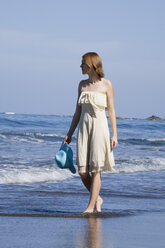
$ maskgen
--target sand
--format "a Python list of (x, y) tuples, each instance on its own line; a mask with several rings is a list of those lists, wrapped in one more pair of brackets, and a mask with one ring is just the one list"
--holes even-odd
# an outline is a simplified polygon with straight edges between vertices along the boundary
[(151, 213), (149, 214), (145, 214), (133, 216), (117, 217), (102, 217), (97, 218), (95, 217), (81, 218), (71, 217), (73, 218), (54, 217), (6, 216), (0, 216), (0, 247), (5, 248), (49, 248), (55, 247), (70, 248), (88, 248), (86, 247), (95, 248), (149, 248), (165, 248), (165, 215), (162, 213)]

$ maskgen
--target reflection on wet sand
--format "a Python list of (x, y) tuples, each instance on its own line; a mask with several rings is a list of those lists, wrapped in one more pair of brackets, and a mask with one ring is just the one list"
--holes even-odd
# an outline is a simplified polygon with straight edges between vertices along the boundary
[(100, 248), (101, 242), (101, 219), (99, 218), (88, 218), (88, 231), (87, 238), (86, 242), (87, 240), (87, 244), (88, 246), (86, 247), (95, 248)]
[[(80, 229), (80, 233), (81, 234), (77, 235), (77, 245), (74, 247), (87, 248), (112, 248), (113, 246), (112, 241), (109, 235), (109, 233), (107, 239), (104, 232), (104, 236), (102, 232), (103, 230), (104, 229), (102, 225), (104, 224), (104, 218), (102, 218), (91, 216), (86, 219), (85, 225), (81, 225)], [(103, 239), (103, 235), (105, 239), (104, 241)], [(107, 240), (108, 242), (108, 247), (107, 244)]]
[(90, 217), (87, 219), (87, 223), (88, 225), (84, 228), (82, 228), (81, 237), (78, 237), (78, 240), (77, 240), (79, 244), (77, 247), (88, 248), (101, 248), (101, 223), (102, 219), (100, 218), (96, 218)]

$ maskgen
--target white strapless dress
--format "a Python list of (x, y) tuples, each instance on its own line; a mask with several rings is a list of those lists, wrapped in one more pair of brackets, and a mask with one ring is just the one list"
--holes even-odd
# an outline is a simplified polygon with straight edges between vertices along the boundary
[(79, 125), (77, 135), (77, 163), (79, 172), (89, 172), (108, 171), (112, 171), (114, 164), (114, 159), (113, 152), (110, 146), (110, 135), (108, 125), (108, 121), (106, 116), (105, 109), (107, 106), (107, 98), (106, 94), (94, 91), (82, 91), (79, 98), (78, 103), (81, 107), (81, 113)]

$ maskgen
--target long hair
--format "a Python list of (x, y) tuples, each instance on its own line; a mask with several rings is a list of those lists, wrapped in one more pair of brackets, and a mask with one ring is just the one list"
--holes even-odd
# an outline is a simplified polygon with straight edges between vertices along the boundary
[(99, 80), (100, 79), (104, 77), (103, 67), (102, 66), (102, 62), (100, 57), (97, 53), (93, 52), (89, 52), (89, 53), (84, 54), (82, 57), (84, 61), (84, 62), (89, 68), (95, 72)]

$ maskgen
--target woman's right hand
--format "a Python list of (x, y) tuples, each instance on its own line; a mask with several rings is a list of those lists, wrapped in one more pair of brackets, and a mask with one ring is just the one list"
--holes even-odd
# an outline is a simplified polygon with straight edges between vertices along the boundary
[(68, 135), (66, 136), (65, 136), (64, 140), (64, 144), (67, 143), (69, 144), (71, 142), (72, 136)]

